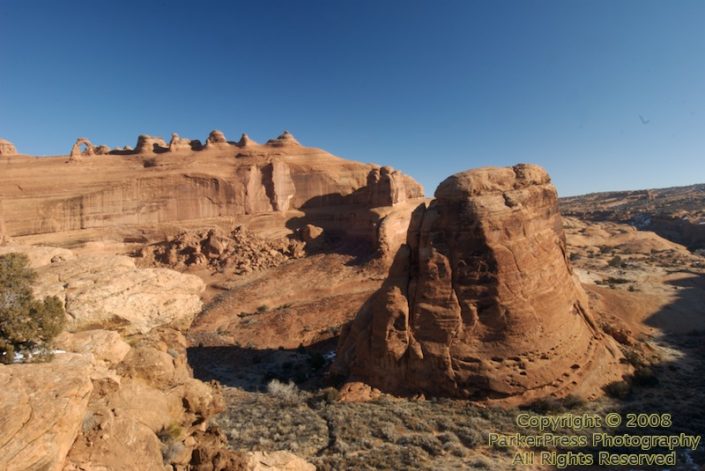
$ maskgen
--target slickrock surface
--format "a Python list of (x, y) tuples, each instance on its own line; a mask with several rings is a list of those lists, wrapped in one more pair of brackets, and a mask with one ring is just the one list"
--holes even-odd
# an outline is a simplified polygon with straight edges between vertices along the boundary
[(420, 206), (412, 216), (406, 245), (400, 248), (384, 286), (371, 298), (341, 335), (335, 369), (389, 393), (425, 393), (483, 399), (510, 398), (521, 401), (548, 395), (562, 396), (573, 392), (589, 398), (598, 394), (602, 385), (621, 378), (620, 353), (614, 341), (598, 329), (589, 310), (586, 295), (575, 279), (566, 256), (566, 245), (557, 204), (557, 195), (547, 173), (538, 166), (523, 164), (510, 168), (483, 168), (457, 174), (441, 182), (429, 207)]
[(81, 427), (93, 386), (89, 374), (92, 365), (90, 359), (81, 355), (59, 355), (51, 364), (43, 364), (0, 366), (0, 451), (0, 469), (11, 471), (32, 469), (59, 470)]
[[(145, 229), (176, 225), (205, 226), (222, 219), (243, 224), (253, 221), (260, 227), (274, 226), (291, 231), (310, 223), (331, 230), (362, 237), (371, 242), (377, 240), (374, 220), (359, 213), (381, 206), (387, 206), (423, 196), (422, 187), (409, 177), (389, 168), (341, 159), (319, 149), (303, 146), (288, 132), (264, 144), (257, 144), (245, 135), (237, 144), (227, 140), (221, 131), (213, 131), (204, 146), (175, 134), (169, 144), (160, 139), (145, 135), (140, 136), (135, 150), (115, 149), (107, 155), (87, 155), (95, 152), (91, 144), (78, 139), (73, 157), (13, 158), (0, 160), (0, 234), (14, 238), (35, 236), (29, 242), (33, 244), (67, 245), (106, 237), (127, 240), (143, 237)], [(86, 151), (81, 153), (81, 143), (85, 143)]]
[(35, 286), (35, 295), (39, 297), (56, 295), (63, 301), (69, 318), (67, 326), (68, 330), (79, 330), (107, 326), (125, 333), (145, 333), (155, 327), (168, 324), (187, 328), (202, 307), (199, 295), (205, 288), (204, 284), (198, 277), (160, 268), (140, 269), (135, 266), (134, 259), (124, 256), (85, 256), (64, 261), (57, 261), (39, 269), (39, 276)]

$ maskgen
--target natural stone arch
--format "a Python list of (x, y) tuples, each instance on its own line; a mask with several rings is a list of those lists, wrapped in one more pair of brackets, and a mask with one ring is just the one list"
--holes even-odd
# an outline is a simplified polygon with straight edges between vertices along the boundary
[[(76, 140), (76, 141), (72, 147), (70, 155), (72, 157), (91, 156), (95, 155), (95, 147), (87, 138), (81, 137)], [(81, 146), (85, 146), (82, 151)]]

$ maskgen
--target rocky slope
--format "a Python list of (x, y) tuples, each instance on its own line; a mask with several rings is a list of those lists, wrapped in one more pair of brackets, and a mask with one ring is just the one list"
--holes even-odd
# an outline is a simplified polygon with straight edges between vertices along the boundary
[(269, 464), (283, 463), (291, 469), (310, 469), (310, 465), (287, 453), (269, 455), (236, 453), (228, 450), (221, 434), (209, 426), (209, 418), (224, 408), (219, 388), (194, 379), (186, 355), (187, 342), (179, 328), (186, 328), (202, 305), (199, 296), (204, 284), (198, 278), (164, 269), (136, 269), (131, 259), (119, 256), (94, 257), (76, 254), (64, 249), (7, 245), (0, 248), (0, 252), (27, 252), (39, 274), (36, 290), (38, 295), (57, 294), (63, 299), (70, 320), (68, 330), (56, 339), (57, 352), (51, 363), (0, 365), (0, 379), (4, 385), (0, 394), (0, 469), (15, 470), (41, 469), (73, 471), (94, 469), (193, 470), (232, 470), (277, 469)]
[(425, 393), (473, 398), (516, 398), (524, 400), (550, 395), (564, 396), (575, 391), (588, 398), (599, 395), (601, 386), (621, 377), (620, 352), (613, 340), (599, 329), (591, 314), (585, 294), (575, 279), (566, 256), (566, 245), (558, 210), (556, 192), (543, 168), (524, 164), (509, 168), (484, 168), (457, 174), (444, 181), (435, 192), (436, 199), (427, 207), (421, 205), (412, 217), (406, 245), (399, 250), (384, 286), (368, 301), (341, 336), (336, 367), (339, 372), (383, 390), (398, 393)]
[(687, 246), (690, 250), (705, 249), (705, 184), (691, 186), (632, 191), (596, 193), (560, 199), (561, 212), (565, 215), (578, 217), (584, 220), (595, 221), (609, 221), (617, 223), (629, 224), (642, 230), (651, 231), (669, 240)]
[(376, 241), (378, 217), (370, 212), (371, 208), (394, 205), (424, 195), (420, 185), (408, 177), (390, 168), (344, 160), (319, 149), (302, 146), (289, 132), (260, 145), (245, 136), (237, 143), (230, 142), (219, 132), (213, 131), (204, 145), (175, 136), (168, 145), (159, 139), (141, 135), (136, 149), (112, 150), (101, 156), (87, 140), (79, 139), (70, 156), (35, 158), (19, 155), (7, 155), (9, 147), (5, 146), (0, 159), (0, 233), (12, 237), (23, 237), (27, 241), (66, 245), (109, 237), (120, 241), (142, 238), (151, 231), (163, 231), (170, 225), (182, 226), (190, 224), (198, 227), (218, 221), (256, 226), (261, 231), (289, 232), (310, 223), (372, 242)]

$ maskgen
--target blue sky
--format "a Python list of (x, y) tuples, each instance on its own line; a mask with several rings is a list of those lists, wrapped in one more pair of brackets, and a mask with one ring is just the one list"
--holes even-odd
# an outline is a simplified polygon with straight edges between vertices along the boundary
[(204, 139), (211, 129), (222, 129), (230, 139), (245, 131), (261, 142), (289, 129), (303, 144), (321, 147), (345, 158), (391, 165), (420, 180), (429, 195), (446, 175), (474, 167), (531, 162), (546, 166), (562, 195), (618, 189), (671, 186), (705, 182), (705, 1), (590, 1), (354, 0), (215, 2), (96, 0), (72, 1), (0, 0), (0, 136), (12, 140), (21, 152), (42, 155), (66, 154), (76, 137), (86, 136), (96, 144), (134, 145), (138, 133), (168, 136), (175, 131), (186, 137)]

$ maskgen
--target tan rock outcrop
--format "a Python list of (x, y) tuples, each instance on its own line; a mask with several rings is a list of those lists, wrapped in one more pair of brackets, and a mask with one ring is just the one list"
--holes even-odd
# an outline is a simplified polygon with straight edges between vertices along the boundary
[(301, 458), (289, 452), (284, 451), (262, 452), (259, 451), (255, 452), (250, 452), (245, 454), (247, 462), (247, 471), (315, 471), (316, 467), (312, 464)]
[(105, 145), (100, 145), (94, 148), (95, 155), (106, 155), (110, 154), (111, 150), (109, 146)]
[(54, 344), (57, 349), (65, 351), (86, 354), (92, 354), (96, 360), (105, 361), (112, 365), (117, 365), (122, 361), (130, 350), (130, 346), (122, 338), (116, 331), (99, 330), (90, 330), (73, 333), (63, 332), (55, 339)]
[(38, 269), (39, 276), (34, 289), (37, 296), (57, 295), (63, 302), (68, 316), (68, 330), (81, 330), (107, 326), (125, 333), (145, 333), (157, 326), (169, 324), (187, 327), (201, 308), (200, 294), (204, 289), (204, 283), (197, 277), (163, 269), (138, 269), (131, 258), (124, 256), (84, 256), (48, 265)]
[(137, 144), (135, 148), (135, 154), (152, 154), (166, 151), (170, 148), (166, 143), (163, 138), (146, 135), (139, 135), (138, 138)]
[(15, 147), (13, 143), (9, 141), (4, 139), (0, 139), (0, 156), (12, 156), (17, 154), (16, 148)]
[(267, 145), (274, 147), (301, 146), (300, 144), (296, 139), (290, 132), (285, 130), (281, 135), (274, 139), (267, 140)]
[(64, 461), (82, 425), (93, 386), (89, 375), (91, 368), (90, 359), (81, 355), (65, 354), (59, 355), (50, 363), (40, 364), (0, 365), (0, 451), (0, 469), (9, 471), (38, 470), (58, 471), (62, 469)]
[(209, 135), (206, 142), (206, 148), (226, 148), (230, 145), (225, 136), (223, 132), (218, 130), (213, 130)]
[(441, 182), (429, 207), (420, 207), (411, 217), (407, 241), (399, 250), (384, 286), (374, 295), (340, 337), (336, 370), (385, 391), (403, 394), (420, 393), (482, 399), (512, 398), (521, 401), (547, 395), (562, 396), (572, 392), (591, 398), (599, 393), (601, 385), (621, 378), (620, 349), (596, 327), (588, 307), (586, 295), (574, 277), (565, 253), (565, 240), (557, 205), (557, 195), (547, 173), (538, 166), (521, 164), (511, 168), (483, 168), (457, 174)]
[(367, 202), (371, 207), (388, 206), (405, 202), (409, 197), (420, 196), (416, 190), (417, 183), (401, 173), (387, 166), (374, 169), (368, 174), (367, 187)]
[(180, 137), (177, 133), (172, 133), (171, 139), (169, 145), (169, 152), (189, 151), (193, 150), (192, 149), (191, 144), (191, 140), (184, 138)]
[(259, 145), (258, 144), (258, 143), (249, 137), (247, 133), (243, 133), (240, 139), (237, 144), (237, 145), (242, 148)]

